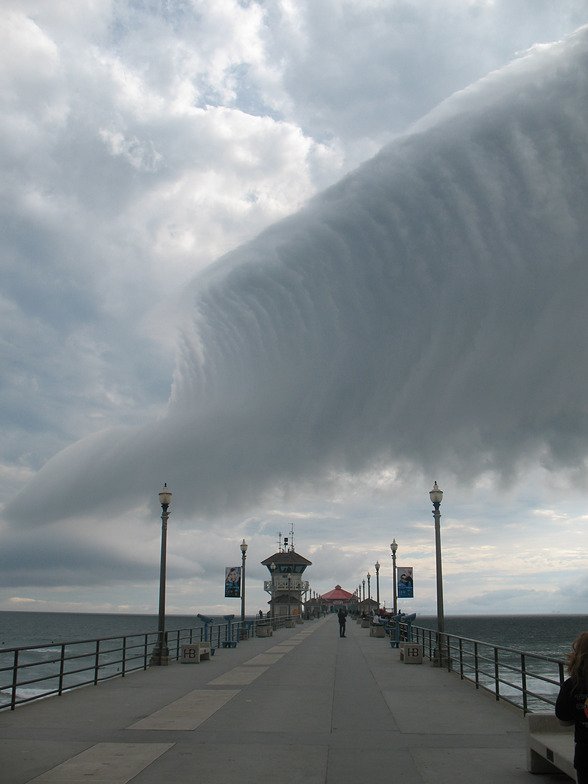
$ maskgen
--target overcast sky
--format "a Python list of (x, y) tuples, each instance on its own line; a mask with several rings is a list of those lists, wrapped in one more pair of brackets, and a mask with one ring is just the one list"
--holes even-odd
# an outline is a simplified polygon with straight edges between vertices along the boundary
[(382, 601), (392, 599), (390, 541), (398, 540), (398, 564), (414, 567), (415, 597), (402, 608), (427, 615), (435, 611), (434, 531), (428, 492), (436, 479), (445, 492), (441, 518), (446, 613), (586, 612), (588, 594), (587, 546), (588, 360), (586, 310), (588, 227), (588, 37), (586, 0), (290, 0), (260, 1), (4, 0), (0, 14), (0, 272), (0, 609), (129, 612), (157, 612), (160, 533), (158, 493), (165, 480), (173, 491), (168, 543), (168, 612), (239, 612), (238, 601), (223, 599), (224, 566), (239, 564), (241, 539), (248, 540), (248, 613), (267, 608), (262, 562), (294, 525), (296, 549), (314, 563), (305, 573), (316, 592), (339, 585), (352, 592), (379, 559)]

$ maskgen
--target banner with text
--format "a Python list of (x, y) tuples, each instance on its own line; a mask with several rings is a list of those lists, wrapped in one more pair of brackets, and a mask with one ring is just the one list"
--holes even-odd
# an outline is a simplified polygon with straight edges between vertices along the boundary
[(241, 567), (225, 567), (225, 597), (234, 598), (240, 598), (241, 594)]
[(397, 572), (398, 577), (397, 594), (398, 598), (414, 598), (413, 587), (413, 567), (398, 567)]

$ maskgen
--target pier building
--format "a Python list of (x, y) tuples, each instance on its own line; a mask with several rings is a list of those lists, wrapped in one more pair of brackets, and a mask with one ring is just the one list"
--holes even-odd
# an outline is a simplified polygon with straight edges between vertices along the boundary
[(351, 593), (342, 588), (341, 585), (336, 585), (334, 589), (321, 595), (322, 602), (326, 604), (328, 608), (328, 610), (332, 612), (337, 611), (342, 607), (348, 611), (357, 605), (357, 597)]
[(295, 615), (302, 619), (304, 602), (303, 597), (309, 590), (309, 582), (303, 579), (303, 574), (305, 570), (312, 562), (296, 552), (292, 544), (288, 549), (287, 542), (289, 540), (285, 539), (286, 549), (281, 549), (260, 563), (268, 568), (271, 579), (264, 581), (264, 590), (269, 593), (271, 597), (269, 602), (271, 617), (288, 616)]

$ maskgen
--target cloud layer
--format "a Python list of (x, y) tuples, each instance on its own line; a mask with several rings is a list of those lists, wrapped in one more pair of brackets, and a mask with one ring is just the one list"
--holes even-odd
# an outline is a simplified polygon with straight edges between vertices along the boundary
[(390, 561), (387, 543), (395, 535), (406, 562), (416, 565), (420, 611), (434, 603), (428, 487), (437, 478), (446, 492), (443, 523), (448, 608), (536, 607), (533, 591), (549, 589), (553, 607), (584, 607), (584, 371), (581, 294), (585, 159), (583, 34), (564, 45), (548, 46), (587, 22), (585, 0), (412, 0), (252, 0), (167, 2), (4, 0), (0, 13), (0, 516), (0, 607), (153, 611), (159, 558), (157, 489), (167, 479), (174, 491), (168, 565), (170, 609), (222, 610), (222, 571), (244, 535), (250, 543), (251, 597), (263, 606), (261, 560), (276, 548), (277, 532), (296, 521), (298, 549), (313, 560), (312, 588), (352, 587), (376, 560)]
[(179, 491), (181, 510), (214, 516), (259, 502), (266, 491), (300, 482), (322, 483), (336, 472), (363, 472), (382, 462), (471, 479), (487, 471), (508, 480), (522, 463), (542, 461), (557, 470), (577, 467), (585, 459), (587, 443), (585, 310), (588, 189), (587, 183), (588, 29), (583, 29), (561, 44), (537, 49), (456, 96), (344, 180), (202, 273), (188, 289), (185, 305), (190, 320), (183, 330), (172, 396), (166, 417), (140, 429), (104, 433), (73, 446), (48, 463), (7, 512), (14, 518), (40, 523), (101, 506), (104, 498), (132, 505), (163, 476)]

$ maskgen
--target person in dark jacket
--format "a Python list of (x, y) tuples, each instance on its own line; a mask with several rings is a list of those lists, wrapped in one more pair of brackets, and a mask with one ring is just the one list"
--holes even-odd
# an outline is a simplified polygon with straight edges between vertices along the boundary
[(347, 612), (344, 608), (340, 608), (338, 612), (338, 617), (340, 633), (340, 637), (345, 637), (345, 633), (346, 621)]
[(576, 770), (578, 784), (588, 784), (588, 632), (584, 632), (573, 642), (572, 651), (567, 658), (567, 670), (570, 677), (563, 683), (556, 701), (555, 713), (560, 723), (565, 726), (575, 725), (574, 736), (575, 743), (574, 766)]

